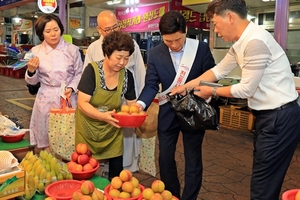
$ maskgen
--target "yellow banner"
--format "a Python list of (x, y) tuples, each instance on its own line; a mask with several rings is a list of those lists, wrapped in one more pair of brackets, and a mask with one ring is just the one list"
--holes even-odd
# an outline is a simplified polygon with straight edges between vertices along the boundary
[(182, 4), (183, 6), (190, 5), (205, 4), (207, 4), (211, 2), (211, 0), (182, 0)]

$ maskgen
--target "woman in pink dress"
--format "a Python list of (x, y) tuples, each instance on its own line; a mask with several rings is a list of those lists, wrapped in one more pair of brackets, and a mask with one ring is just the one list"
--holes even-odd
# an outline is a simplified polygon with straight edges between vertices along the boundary
[(51, 108), (60, 108), (60, 103), (61, 85), (65, 84), (64, 95), (70, 98), (72, 107), (75, 107), (77, 102), (77, 86), (81, 77), (83, 65), (78, 47), (72, 44), (65, 42), (61, 37), (64, 31), (64, 28), (59, 18), (53, 14), (42, 14), (37, 20), (35, 24), (36, 33), (42, 43), (31, 49), (31, 53), (35, 56), (29, 60), (25, 78), (28, 84), (36, 85), (39, 81), (41, 85), (36, 96), (33, 108), (30, 124), (30, 144), (35, 145), (37, 151), (44, 150), (50, 152), (48, 134), (48, 125), (49, 113)]

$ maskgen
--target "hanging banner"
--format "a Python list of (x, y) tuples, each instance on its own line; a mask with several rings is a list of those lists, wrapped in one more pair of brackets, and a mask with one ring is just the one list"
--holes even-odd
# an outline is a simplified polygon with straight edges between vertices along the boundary
[(1, 0), (0, 3), (0, 7), (9, 5), (15, 3), (22, 1), (20, 0)]
[(205, 13), (201, 13), (194, 11), (191, 9), (184, 6), (182, 6), (182, 0), (172, 0), (172, 10), (176, 10), (180, 12), (185, 18), (187, 23), (187, 26), (193, 28), (210, 29), (210, 20), (207, 18)]
[(120, 24), (121, 31), (128, 32), (145, 32), (158, 31), (159, 29), (159, 22), (162, 15), (169, 11), (169, 3), (167, 2), (163, 2), (165, 3), (154, 4), (146, 6), (139, 6), (137, 11), (130, 12), (126, 12), (127, 8), (121, 7), (123, 8), (116, 8), (116, 15), (119, 21), (119, 26)]
[(57, 1), (55, 0), (38, 0), (38, 3), (37, 1), (39, 9), (44, 13), (52, 13), (56, 10), (57, 6)]

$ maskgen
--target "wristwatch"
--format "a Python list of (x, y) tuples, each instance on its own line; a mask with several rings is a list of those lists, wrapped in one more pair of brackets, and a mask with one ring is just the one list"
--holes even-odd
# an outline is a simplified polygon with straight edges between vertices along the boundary
[(214, 87), (212, 93), (213, 98), (218, 98), (217, 92), (216, 94), (217, 87)]

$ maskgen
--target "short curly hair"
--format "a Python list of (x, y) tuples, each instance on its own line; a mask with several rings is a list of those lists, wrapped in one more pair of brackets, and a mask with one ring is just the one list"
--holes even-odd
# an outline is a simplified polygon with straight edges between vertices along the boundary
[(104, 56), (108, 56), (108, 58), (111, 56), (114, 51), (129, 51), (129, 57), (134, 51), (134, 44), (133, 40), (129, 34), (118, 31), (113, 31), (104, 37), (102, 45), (102, 48)]

